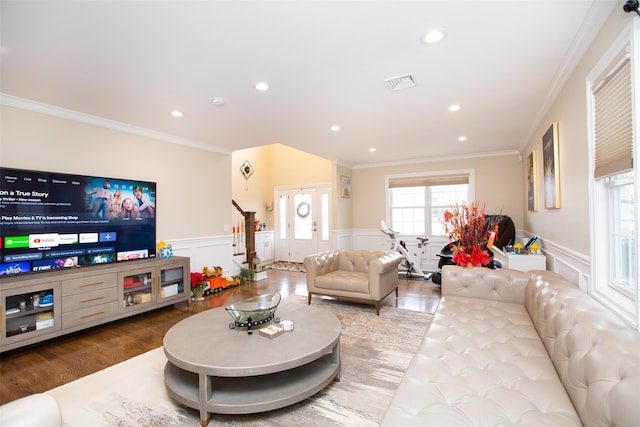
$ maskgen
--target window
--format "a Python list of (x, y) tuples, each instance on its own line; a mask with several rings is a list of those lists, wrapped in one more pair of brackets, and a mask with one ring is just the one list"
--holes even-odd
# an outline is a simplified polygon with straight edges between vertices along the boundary
[(391, 228), (396, 231), (402, 234), (408, 234), (425, 235), (425, 218), (427, 191), (427, 187), (402, 187), (400, 188), (391, 188)]
[(470, 171), (447, 173), (393, 176), (387, 177), (388, 199), (388, 213), (390, 228), (400, 234), (407, 235), (413, 235), (444, 236), (444, 228), (442, 223), (445, 210), (456, 204), (464, 202), (469, 202), (472, 198), (470, 194), (472, 174)]
[(294, 205), (296, 210), (296, 214), (294, 218), (294, 238), (301, 240), (309, 240), (313, 239), (313, 228), (312, 224), (313, 220), (312, 209), (312, 195), (309, 193), (302, 193), (298, 194), (294, 194)]
[(629, 172), (612, 176), (606, 180), (606, 191), (609, 197), (609, 240), (608, 244), (609, 250), (609, 263), (610, 268), (609, 279), (609, 285), (614, 289), (633, 299), (635, 288), (637, 284), (637, 265), (635, 231), (635, 209), (633, 172)]
[(431, 198), (431, 235), (445, 236), (443, 219), (445, 210), (449, 210), (451, 206), (458, 204), (471, 202), (468, 196), (469, 184), (459, 184), (457, 185), (438, 185), (430, 187)]
[(320, 239), (324, 241), (328, 241), (329, 239), (329, 192), (321, 192), (321, 228)]
[(626, 31), (616, 41), (587, 79), (589, 116), (591, 127), (589, 138), (592, 176), (590, 185), (591, 207), (593, 213), (592, 248), (592, 276), (590, 293), (634, 325), (638, 326), (638, 265), (637, 244), (638, 240), (637, 177), (634, 166), (636, 146), (633, 112), (634, 99), (633, 90), (634, 81), (632, 64), (633, 60), (630, 35)]

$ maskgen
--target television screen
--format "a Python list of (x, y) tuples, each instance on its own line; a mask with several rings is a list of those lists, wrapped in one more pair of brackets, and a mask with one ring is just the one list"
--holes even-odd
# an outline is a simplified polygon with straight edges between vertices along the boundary
[(152, 182), (5, 168), (0, 168), (0, 276), (13, 275), (155, 257), (156, 235), (156, 185)]

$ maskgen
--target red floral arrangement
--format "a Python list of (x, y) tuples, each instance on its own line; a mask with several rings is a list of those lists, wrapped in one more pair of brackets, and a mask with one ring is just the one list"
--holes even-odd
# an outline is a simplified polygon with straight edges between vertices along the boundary
[(490, 261), (490, 257), (488, 252), (482, 248), (483, 241), (487, 241), (485, 206), (474, 202), (469, 205), (465, 203), (453, 206), (444, 213), (444, 222), (445, 232), (449, 238), (449, 242), (453, 255), (452, 259), (457, 265), (466, 266), (470, 264), (473, 266), (488, 265)]
[(206, 285), (206, 281), (204, 276), (202, 273), (198, 272), (191, 272), (190, 274), (191, 288), (193, 290), (200, 290), (204, 289)]

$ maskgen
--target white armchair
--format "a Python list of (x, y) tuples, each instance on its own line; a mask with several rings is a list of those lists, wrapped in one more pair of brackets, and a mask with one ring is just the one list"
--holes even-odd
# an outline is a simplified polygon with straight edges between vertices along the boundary
[(370, 304), (376, 306), (376, 314), (379, 314), (380, 302), (394, 290), (398, 298), (398, 266), (402, 260), (402, 256), (396, 252), (359, 250), (333, 250), (307, 256), (304, 261), (307, 272), (308, 303), (310, 304), (312, 295), (321, 295)]

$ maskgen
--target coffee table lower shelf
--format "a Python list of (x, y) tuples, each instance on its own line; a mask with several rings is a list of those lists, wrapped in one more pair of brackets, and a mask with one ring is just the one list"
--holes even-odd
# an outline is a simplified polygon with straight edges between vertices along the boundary
[[(307, 398), (318, 392), (339, 376), (340, 363), (331, 353), (307, 364), (289, 370), (263, 375), (243, 377), (220, 377), (190, 372), (177, 367), (170, 362), (166, 364), (164, 373), (165, 383), (171, 397), (184, 405), (207, 413), (230, 414), (247, 414), (268, 411), (291, 405)], [(200, 398), (201, 385), (206, 395)]]

